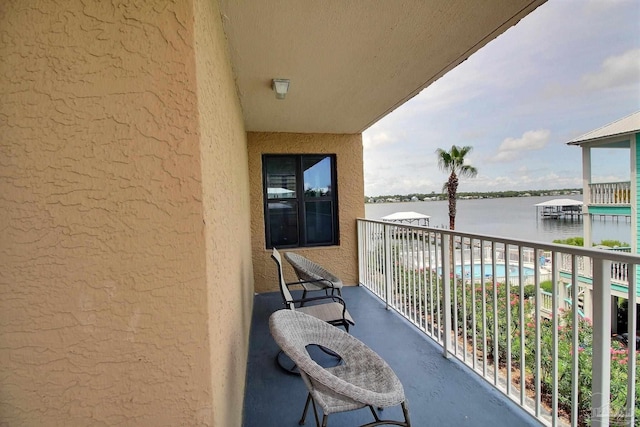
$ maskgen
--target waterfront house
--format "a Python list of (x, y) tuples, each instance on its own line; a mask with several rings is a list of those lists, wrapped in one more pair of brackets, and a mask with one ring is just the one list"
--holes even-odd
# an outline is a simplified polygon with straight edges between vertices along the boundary
[[(244, 393), (253, 386), (261, 386), (265, 401), (277, 394), (246, 375), (254, 295), (277, 290), (275, 270), (269, 258), (270, 246), (293, 248), (327, 265), (348, 284), (360, 283), (366, 262), (358, 239), (357, 217), (363, 216), (362, 132), (543, 4), (543, 0), (509, 0), (428, 2), (416, 1), (298, 1), (169, 0), (165, 1), (3, 2), (0, 18), (2, 33), (0, 72), (1, 189), (0, 384), (0, 425), (118, 425), (141, 426), (194, 425), (225, 427), (242, 425)], [(450, 387), (496, 400), (491, 389), (479, 387), (474, 373), (466, 371)], [(459, 415), (462, 406), (476, 408), (470, 401), (442, 404), (435, 392), (433, 418), (441, 411)], [(324, 182), (305, 189), (301, 183), (304, 170), (313, 170)], [(422, 406), (426, 380), (410, 391), (417, 407)], [(491, 426), (506, 418), (507, 403), (489, 415)], [(608, 385), (594, 376), (594, 404)], [(594, 348), (609, 351), (601, 333), (594, 340)], [(606, 372), (606, 359), (594, 360), (594, 372)], [(428, 425), (429, 419), (414, 419), (414, 425)], [(608, 325), (595, 317), (594, 324), (607, 330)], [(540, 416), (540, 395), (534, 415)]]
[[(640, 142), (640, 111), (591, 131), (572, 140), (567, 144), (582, 147), (584, 213), (585, 217), (584, 226), (584, 236), (585, 246), (589, 246), (593, 243), (591, 230), (593, 217), (626, 217), (632, 224), (632, 233), (629, 237), (631, 245), (631, 251), (637, 254), (639, 242), (637, 238), (638, 206), (637, 198), (638, 190), (638, 168), (640, 164), (640, 153), (638, 149)], [(593, 163), (598, 161), (598, 157), (594, 154), (599, 149), (620, 149), (628, 152), (630, 176), (630, 181), (620, 182), (594, 182), (591, 171)]]
[[(592, 237), (592, 220), (627, 221), (631, 222), (631, 234), (628, 236), (630, 247), (613, 249), (635, 253), (640, 253), (640, 243), (638, 239), (638, 232), (640, 200), (638, 196), (640, 157), (640, 111), (639, 111), (579, 136), (568, 142), (569, 145), (580, 146), (582, 154), (583, 189), (584, 245), (588, 248), (594, 243)], [(622, 182), (594, 182), (591, 169), (599, 160), (597, 153), (599, 149), (614, 149), (628, 152), (628, 165), (621, 165), (621, 169), (628, 166), (631, 180)], [(615, 312), (618, 306), (618, 299), (627, 299), (630, 272), (625, 264), (614, 263), (611, 267), (612, 302)], [(581, 307), (587, 308), (591, 305), (583, 300), (592, 296), (592, 268), (589, 262), (582, 264), (579, 270), (580, 286), (578, 293)], [(563, 266), (562, 276), (566, 282), (571, 278), (570, 270)], [(640, 295), (640, 287), (637, 287), (637, 295)]]

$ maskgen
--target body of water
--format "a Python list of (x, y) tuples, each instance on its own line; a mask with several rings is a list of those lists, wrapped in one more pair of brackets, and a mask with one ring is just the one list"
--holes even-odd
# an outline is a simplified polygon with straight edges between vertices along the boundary
[[(536, 216), (536, 204), (563, 196), (544, 196), (540, 197), (526, 197), (462, 200), (457, 200), (456, 231), (484, 234), (494, 236), (542, 242), (551, 242), (556, 239), (583, 236), (583, 219), (543, 219)], [(449, 223), (448, 212), (448, 201), (432, 201), (428, 202), (380, 203), (365, 205), (366, 219), (379, 219), (384, 216), (398, 211), (413, 211), (431, 216), (430, 223), (431, 227), (448, 228)], [(618, 240), (627, 243), (631, 243), (631, 227), (630, 218), (620, 217), (613, 219), (607, 216), (606, 220), (597, 218), (592, 220), (593, 241), (597, 243), (604, 239)], [(582, 200), (582, 195), (569, 197), (576, 200)]]

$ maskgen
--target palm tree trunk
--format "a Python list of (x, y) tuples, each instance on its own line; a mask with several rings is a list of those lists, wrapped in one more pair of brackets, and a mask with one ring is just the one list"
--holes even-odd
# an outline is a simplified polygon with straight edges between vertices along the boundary
[(447, 183), (448, 194), (449, 208), (449, 219), (450, 221), (449, 226), (450, 230), (455, 230), (456, 205), (457, 191), (458, 183), (458, 179), (455, 173), (456, 172), (452, 172)]

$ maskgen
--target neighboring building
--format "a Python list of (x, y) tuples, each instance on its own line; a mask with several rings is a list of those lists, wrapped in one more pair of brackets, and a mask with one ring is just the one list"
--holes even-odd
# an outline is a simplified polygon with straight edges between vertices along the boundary
[[(0, 254), (0, 425), (175, 425), (231, 427), (241, 425), (249, 333), (254, 293), (276, 290), (276, 277), (268, 246), (276, 244), (291, 248), (303, 246), (305, 255), (329, 265), (349, 285), (357, 282), (356, 218), (363, 216), (362, 132), (537, 8), (543, 0), (421, 2), (404, 0), (395, 2), (179, 0), (131, 2), (72, 1), (44, 2), (7, 1), (1, 6), (0, 119)], [(286, 99), (276, 99), (272, 79), (291, 79)]]
[[(592, 237), (592, 222), (595, 217), (602, 216), (611, 218), (617, 216), (628, 218), (631, 223), (630, 248), (623, 249), (633, 253), (640, 253), (640, 243), (638, 239), (638, 232), (640, 200), (638, 197), (640, 161), (640, 111), (589, 132), (572, 140), (568, 144), (582, 147), (584, 242), (585, 247), (589, 247), (594, 243)], [(604, 148), (626, 150), (629, 154), (630, 181), (601, 183), (593, 181), (591, 172), (593, 163), (598, 161), (598, 157), (593, 154), (594, 150)], [(626, 264), (613, 264), (611, 274), (613, 302), (617, 308), (616, 298), (626, 298), (628, 290), (628, 276), (634, 272), (627, 271)], [(580, 275), (582, 286), (585, 292), (581, 294), (581, 298), (590, 298), (591, 289), (590, 265), (585, 265)], [(640, 297), (640, 286), (637, 285), (637, 293)], [(583, 306), (590, 307), (588, 302)]]
[[(623, 216), (630, 217), (632, 226), (632, 233), (629, 237), (633, 253), (638, 253), (639, 243), (637, 238), (638, 212), (638, 170), (640, 163), (640, 111), (587, 133), (570, 141), (568, 145), (576, 145), (582, 147), (584, 219), (584, 236), (585, 246), (589, 246), (593, 243), (591, 228), (593, 216)], [(629, 154), (630, 181), (622, 182), (597, 183), (593, 182), (591, 171), (593, 163), (598, 161), (597, 157), (592, 156), (592, 151), (599, 148), (618, 149), (626, 150)]]

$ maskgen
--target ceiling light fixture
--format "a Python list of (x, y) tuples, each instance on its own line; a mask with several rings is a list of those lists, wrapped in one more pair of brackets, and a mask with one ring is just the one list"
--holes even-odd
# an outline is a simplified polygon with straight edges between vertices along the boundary
[(275, 91), (277, 100), (278, 99), (284, 99), (286, 95), (288, 92), (290, 81), (289, 79), (273, 79), (272, 82), (272, 89)]

